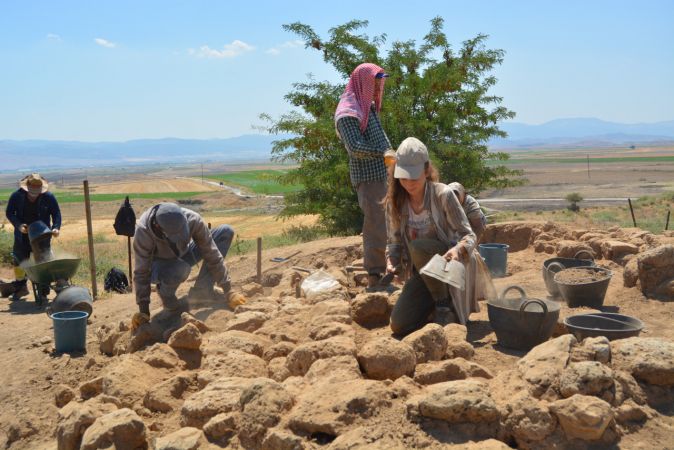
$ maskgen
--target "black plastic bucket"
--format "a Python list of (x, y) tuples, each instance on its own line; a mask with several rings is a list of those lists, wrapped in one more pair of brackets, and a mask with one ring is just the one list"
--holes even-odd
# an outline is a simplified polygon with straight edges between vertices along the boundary
[(580, 341), (588, 337), (606, 336), (609, 340), (621, 339), (631, 337), (638, 336), (644, 325), (639, 319), (625, 315), (613, 313), (594, 313), (592, 314), (584, 314), (571, 316), (564, 319), (564, 323), (569, 331)]
[[(561, 295), (569, 307), (589, 307), (597, 309), (603, 305), (604, 299), (612, 276), (612, 272), (606, 268), (598, 267), (577, 267), (572, 269), (566, 269), (555, 274), (554, 279), (559, 288)], [(572, 284), (559, 281), (561, 276), (566, 270), (579, 270), (604, 274), (606, 278), (596, 281), (592, 281), (585, 283), (576, 283)]]

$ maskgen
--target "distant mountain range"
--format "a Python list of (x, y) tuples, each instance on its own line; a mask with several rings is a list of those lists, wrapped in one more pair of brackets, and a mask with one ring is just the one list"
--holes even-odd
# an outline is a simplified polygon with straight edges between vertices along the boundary
[(651, 123), (625, 124), (605, 121), (594, 118), (570, 118), (550, 121), (539, 125), (531, 125), (513, 122), (500, 123), (500, 128), (508, 133), (508, 137), (504, 139), (494, 139), (489, 142), (490, 147), (505, 148), (550, 147), (583, 146), (588, 147), (661, 143), (674, 143), (674, 121)]
[[(0, 171), (31, 170), (54, 168), (102, 166), (109, 165), (137, 165), (157, 163), (196, 163), (213, 162), (236, 163), (269, 161), (273, 141), (286, 137), (257, 134), (223, 139), (204, 140), (171, 138), (134, 140), (123, 142), (95, 142), (32, 140), (0, 140)], [(540, 125), (530, 125), (512, 122), (501, 123), (500, 127), (510, 135), (505, 139), (495, 139), (489, 142), (490, 147), (501, 149), (534, 148), (592, 147), (665, 143), (674, 145), (674, 121), (636, 124), (624, 124), (604, 121), (593, 118), (556, 119)]]

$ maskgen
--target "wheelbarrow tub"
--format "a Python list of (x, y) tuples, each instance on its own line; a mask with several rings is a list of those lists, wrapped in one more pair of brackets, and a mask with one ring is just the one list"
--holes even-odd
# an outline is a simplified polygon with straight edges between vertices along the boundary
[(29, 264), (22, 266), (26, 273), (29, 279), (33, 282), (41, 284), (50, 284), (59, 280), (67, 280), (73, 277), (77, 271), (81, 260), (80, 258), (62, 258), (36, 264)]

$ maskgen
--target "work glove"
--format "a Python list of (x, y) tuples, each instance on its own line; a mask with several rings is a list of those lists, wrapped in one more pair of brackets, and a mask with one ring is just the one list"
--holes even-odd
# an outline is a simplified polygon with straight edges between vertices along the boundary
[(23, 234), (27, 234), (28, 232), (28, 225), (26, 224), (21, 224), (19, 228), (20, 232)]
[(142, 312), (136, 312), (133, 316), (131, 322), (131, 330), (134, 331), (140, 327), (140, 326), (149, 322), (150, 320), (150, 315)]
[(55, 238), (59, 236), (60, 232), (61, 231), (57, 228), (53, 228), (55, 229), (52, 229), (52, 236)]
[(247, 301), (246, 297), (242, 294), (237, 292), (228, 291), (227, 296), (228, 305), (231, 309), (235, 309), (237, 306), (245, 304)]

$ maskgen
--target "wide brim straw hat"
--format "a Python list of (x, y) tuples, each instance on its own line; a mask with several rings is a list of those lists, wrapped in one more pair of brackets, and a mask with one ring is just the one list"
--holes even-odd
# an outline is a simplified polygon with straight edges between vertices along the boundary
[(37, 195), (44, 193), (48, 191), (48, 184), (47, 180), (37, 173), (33, 173), (23, 178), (19, 183), (20, 188), (27, 192), (32, 194)]

